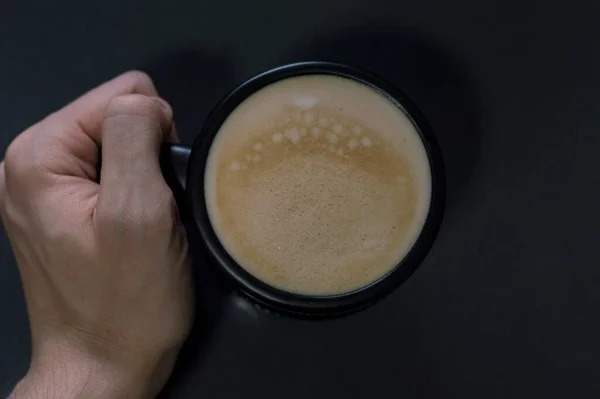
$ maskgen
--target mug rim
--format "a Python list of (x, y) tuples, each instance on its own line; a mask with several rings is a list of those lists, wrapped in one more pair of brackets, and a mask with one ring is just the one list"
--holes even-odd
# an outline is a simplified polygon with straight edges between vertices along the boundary
[[(349, 65), (320, 61), (309, 61), (289, 64), (277, 67), (250, 78), (236, 88), (220, 101), (206, 120), (192, 148), (188, 169), (186, 186), (194, 220), (213, 262), (234, 284), (237, 289), (257, 303), (281, 312), (309, 316), (323, 316), (344, 314), (369, 306), (404, 283), (421, 264), (434, 242), (442, 220), (445, 204), (445, 176), (443, 162), (437, 141), (428, 123), (416, 106), (405, 94), (383, 79), (373, 74)], [(383, 276), (365, 286), (350, 292), (326, 296), (301, 294), (286, 291), (267, 284), (252, 275), (236, 262), (223, 246), (214, 230), (208, 214), (205, 193), (205, 174), (208, 157), (213, 141), (225, 120), (243, 101), (264, 87), (287, 78), (306, 75), (330, 75), (350, 79), (366, 85), (384, 96), (402, 110), (413, 124), (421, 139), (429, 161), (431, 176), (431, 197), (425, 221), (414, 243), (406, 255)]]

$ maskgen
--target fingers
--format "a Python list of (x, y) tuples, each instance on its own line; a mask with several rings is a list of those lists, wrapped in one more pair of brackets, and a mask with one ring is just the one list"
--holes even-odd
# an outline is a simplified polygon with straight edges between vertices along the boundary
[(140, 94), (153, 97), (159, 96), (150, 77), (145, 73), (138, 71), (132, 71), (121, 75), (93, 89), (60, 110), (57, 114), (69, 120), (75, 120), (81, 126), (82, 130), (92, 137), (97, 144), (100, 144), (101, 126), (106, 108), (111, 100), (118, 96), (128, 94)]
[(106, 114), (101, 126), (102, 154), (102, 162), (100, 192), (98, 202), (98, 209), (119, 208), (134, 206), (145, 206), (152, 203), (154, 194), (162, 195), (162, 191), (166, 186), (159, 165), (159, 157), (161, 146), (171, 131), (172, 121), (172, 111), (166, 102), (157, 98), (133, 94), (113, 98), (106, 107)]

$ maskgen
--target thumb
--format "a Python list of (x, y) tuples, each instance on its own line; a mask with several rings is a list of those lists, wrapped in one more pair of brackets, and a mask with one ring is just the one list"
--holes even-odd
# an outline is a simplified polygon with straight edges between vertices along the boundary
[(172, 111), (169, 105), (159, 98), (135, 94), (114, 97), (109, 103), (106, 109), (101, 132), (102, 158), (100, 189), (98, 203), (98, 210), (110, 208), (114, 211), (127, 211), (127, 208), (153, 203), (153, 197), (166, 187), (159, 165), (159, 157), (161, 146), (170, 133), (172, 122)]

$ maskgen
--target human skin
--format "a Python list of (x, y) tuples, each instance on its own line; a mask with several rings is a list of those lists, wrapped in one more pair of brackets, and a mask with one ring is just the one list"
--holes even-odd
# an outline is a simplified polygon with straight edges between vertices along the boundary
[[(27, 304), (32, 340), (32, 356), (29, 370), (9, 397), (15, 399), (28, 398), (61, 399), (80, 398), (151, 398), (157, 395), (170, 375), (179, 350), (193, 323), (193, 289), (186, 237), (172, 193), (162, 176), (159, 164), (160, 147), (165, 141), (176, 140), (171, 107), (160, 98), (150, 78), (141, 72), (128, 72), (98, 87), (24, 131), (10, 144), (0, 168), (0, 211), (20, 272)], [(102, 151), (101, 182), (97, 182), (98, 149)]]

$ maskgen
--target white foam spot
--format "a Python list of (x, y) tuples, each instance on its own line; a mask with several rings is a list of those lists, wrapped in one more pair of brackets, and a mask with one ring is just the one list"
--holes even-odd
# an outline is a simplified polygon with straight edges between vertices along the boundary
[(261, 160), (261, 156), (260, 155), (256, 155), (253, 157), (253, 161), (255, 162), (259, 162)]
[(361, 144), (365, 147), (369, 147), (373, 144), (372, 143), (371, 139), (367, 137), (363, 137), (361, 140)]
[(353, 133), (357, 136), (359, 136), (362, 132), (362, 128), (358, 126), (354, 126), (352, 129)]
[(328, 141), (333, 144), (337, 143), (338, 139), (338, 136), (332, 133), (328, 133), (327, 136)]
[(249, 154), (248, 153), (245, 157), (246, 160), (249, 161), (252, 159), (251, 155)]
[(300, 133), (299, 133), (301, 137), (303, 137), (307, 135), (307, 128), (304, 127), (300, 129)]
[(321, 134), (322, 133), (320, 128), (317, 127), (313, 127), (311, 130), (312, 135), (316, 137), (319, 137)]
[(329, 125), (329, 123), (328, 119), (324, 117), (320, 117), (318, 121), (319, 125), (325, 127)]
[(288, 129), (285, 134), (286, 134), (286, 136), (292, 143), (296, 144), (298, 143), (300, 139), (298, 129), (294, 127), (295, 128)]
[(272, 137), (272, 142), (275, 143), (280, 143), (283, 139), (283, 135), (280, 133), (274, 133)]
[(355, 139), (350, 139), (348, 143), (348, 148), (352, 150), (353, 149), (357, 147), (358, 147), (359, 144), (357, 140)]
[(233, 161), (230, 166), (230, 170), (235, 171), (240, 170), (240, 163), (237, 161)]
[(338, 134), (340, 134), (342, 133), (344, 129), (342, 125), (338, 124), (337, 124), (333, 127), (333, 131)]
[(305, 96), (303, 97), (298, 97), (294, 99), (294, 104), (304, 109), (308, 109), (314, 107), (317, 103), (318, 102), (317, 98), (309, 96)]
[(254, 143), (253, 149), (256, 151), (262, 151), (263, 147), (264, 146), (260, 143), (256, 143), (255, 145)]

